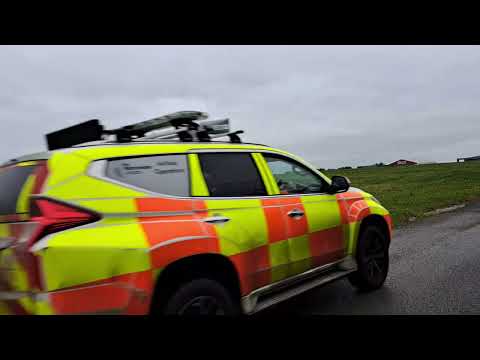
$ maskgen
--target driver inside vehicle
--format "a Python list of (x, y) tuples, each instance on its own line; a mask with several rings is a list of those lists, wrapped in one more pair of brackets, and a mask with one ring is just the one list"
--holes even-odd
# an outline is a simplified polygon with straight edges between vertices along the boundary
[(285, 195), (289, 194), (289, 188), (290, 188), (289, 184), (282, 181), (283, 180), (278, 180), (277, 182), (280, 192), (280, 194)]
[(280, 194), (286, 195), (291, 194), (297, 194), (318, 193), (323, 192), (324, 184), (321, 178), (315, 174), (314, 174), (308, 169), (299, 164), (272, 156), (264, 156), (267, 162), (280, 190)]

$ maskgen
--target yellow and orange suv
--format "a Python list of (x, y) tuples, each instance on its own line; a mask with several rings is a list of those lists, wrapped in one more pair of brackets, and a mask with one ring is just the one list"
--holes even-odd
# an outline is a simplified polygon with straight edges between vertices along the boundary
[[(50, 150), (12, 160), (0, 168), (0, 311), (9, 314), (141, 314), (226, 315), (251, 314), (317, 286), (346, 276), (355, 287), (368, 291), (381, 287), (387, 277), (392, 226), (390, 214), (373, 196), (351, 186), (345, 177), (328, 178), (305, 161), (284, 151), (261, 145), (240, 142), (238, 132), (230, 133), (224, 121), (206, 120), (206, 113), (180, 112), (112, 131), (106, 131), (94, 120), (47, 135)], [(230, 136), (230, 141), (211, 141), (215, 137)]]

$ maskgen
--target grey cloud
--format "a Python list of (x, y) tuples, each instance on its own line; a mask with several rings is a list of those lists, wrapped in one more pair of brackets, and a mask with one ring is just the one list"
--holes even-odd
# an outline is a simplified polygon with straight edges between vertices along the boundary
[(213, 117), (231, 117), (233, 126), (246, 130), (245, 140), (269, 144), (299, 154), (320, 167), (352, 166), (408, 158), (426, 161), (453, 161), (459, 156), (480, 154), (476, 135), (480, 129), (480, 108), (478, 101), (480, 94), (479, 48), (475, 46), (0, 46), (0, 130), (4, 135), (0, 147), (1, 156), (6, 159), (28, 152), (35, 152), (45, 147), (43, 137), (47, 132), (91, 118), (101, 118), (108, 127), (116, 127), (169, 112), (185, 109), (196, 109), (209, 112)]

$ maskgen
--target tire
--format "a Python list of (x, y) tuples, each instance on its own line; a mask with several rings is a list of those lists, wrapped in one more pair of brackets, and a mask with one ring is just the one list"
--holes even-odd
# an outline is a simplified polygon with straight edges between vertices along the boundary
[(240, 307), (225, 287), (217, 281), (206, 278), (194, 279), (179, 286), (166, 301), (161, 312), (162, 315), (205, 316), (219, 315), (230, 316), (236, 316), (240, 315)]
[(349, 282), (355, 287), (364, 292), (374, 291), (382, 287), (388, 274), (389, 266), (389, 241), (386, 235), (379, 227), (370, 225), (366, 227), (359, 237), (357, 246), (356, 257), (358, 267), (357, 271), (348, 276)]

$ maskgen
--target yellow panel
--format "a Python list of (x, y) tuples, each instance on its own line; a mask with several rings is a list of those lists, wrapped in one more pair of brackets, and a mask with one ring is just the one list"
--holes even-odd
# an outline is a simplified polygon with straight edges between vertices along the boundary
[(274, 242), (269, 245), (270, 261), (272, 268), (283, 264), (287, 264), (289, 261), (289, 245), (288, 240), (284, 240), (282, 241)]
[(290, 273), (289, 264), (285, 264), (271, 269), (271, 279), (272, 283), (275, 282), (282, 280), (290, 276)]
[(49, 247), (41, 252), (41, 262), (47, 289), (49, 291), (82, 284), (129, 273), (144, 271), (151, 269), (149, 253), (142, 249), (135, 249), (107, 248), (79, 246), (77, 247)]
[(138, 144), (132, 145), (121, 146), (117, 145), (109, 146), (102, 146), (79, 149), (75, 151), (75, 153), (90, 160), (94, 160), (107, 158), (131, 156), (159, 154), (166, 153), (180, 153), (185, 152), (188, 148), (188, 146), (181, 144), (171, 144), (153, 145), (143, 144), (141, 145)]
[(348, 255), (355, 255), (356, 251), (356, 247), (358, 239), (359, 232), (360, 226), (360, 222), (352, 222), (354, 223), (345, 224), (344, 227), (344, 233), (348, 233), (347, 238), (348, 243), (346, 249)]
[(37, 162), (35, 161), (29, 161), (27, 162), (22, 162), (15, 165), (16, 166), (22, 166), (20, 167), (27, 166), (32, 166), (37, 164)]
[[(15, 264), (13, 262), (15, 261), (15, 257), (13, 253), (13, 248), (11, 247), (0, 251), (0, 269), (10, 269), (14, 268)], [(9, 275), (5, 276), (8, 278)], [(7, 280), (10, 281), (10, 280), (11, 279)]]
[(19, 221), (25, 221), (30, 219), (30, 215), (28, 214), (17, 214), (19, 218)]
[(28, 277), (26, 272), (23, 268), (19, 263), (20, 262), (16, 261), (13, 264), (13, 270), (9, 279), (9, 287), (14, 291), (20, 291), (20, 292), (32, 290), (29, 287)]
[(191, 186), (191, 192), (192, 196), (209, 196), (209, 191), (202, 172), (198, 156), (197, 154), (188, 154), (188, 158), (190, 166)]
[(144, 231), (138, 223), (131, 223), (122, 225), (76, 229), (62, 232), (52, 235), (48, 242), (48, 247), (78, 247), (134, 249), (141, 248), (145, 249), (149, 247)]
[(271, 270), (272, 282), (278, 281), (283, 279), (289, 276), (289, 269), (288, 265), (290, 261), (289, 258), (289, 245), (288, 240), (284, 240), (269, 244), (270, 263), (272, 268)]
[(86, 176), (79, 177), (76, 177), (61, 185), (48, 190), (45, 195), (57, 197), (64, 199), (104, 198), (125, 197), (139, 197), (146, 196), (146, 194), (118, 185)]
[(270, 195), (276, 195), (280, 193), (278, 186), (266, 162), (263, 157), (260, 153), (253, 153), (252, 155), (259, 170), (264, 183), (266, 187), (267, 193)]
[(47, 301), (39, 301), (39, 299), (36, 303), (35, 312), (36, 315), (52, 315), (55, 313), (54, 312), (49, 302)]
[(77, 176), (85, 173), (87, 169), (89, 164), (88, 160), (70, 153), (58, 152), (54, 152), (52, 156), (48, 161), (49, 175), (46, 182), (46, 188), (56, 185), (74, 176)]
[(266, 221), (260, 200), (256, 199), (238, 199), (234, 200), (206, 200), (209, 216), (225, 216), (231, 220), (226, 223), (215, 225), (216, 230), (220, 240), (220, 249), (222, 253), (227, 256), (247, 251), (268, 243), (268, 231)]
[(228, 210), (256, 208), (261, 208), (262, 206), (260, 199), (240, 198), (230, 199), (226, 198), (224, 199), (206, 199), (207, 207), (208, 205), (208, 210), (221, 210), (223, 209)]
[(75, 149), (75, 153), (81, 156), (92, 160), (115, 157), (120, 157), (142, 155), (169, 153), (183, 153), (191, 150), (200, 149), (240, 149), (244, 150), (265, 149), (270, 149), (267, 147), (255, 145), (227, 144), (214, 144), (216, 143), (206, 144), (176, 143), (178, 144), (140, 144), (120, 146), (121, 145), (105, 146), (99, 146), (79, 149)]
[(10, 237), (11, 235), (10, 230), (10, 226), (8, 224), (4, 223), (0, 223), (0, 238), (5, 237)]
[(312, 262), (310, 258), (308, 258), (301, 261), (291, 263), (290, 266), (290, 275), (294, 275), (302, 273), (312, 268)]
[(112, 199), (90, 200), (81, 200), (75, 201), (75, 203), (86, 208), (88, 208), (101, 213), (130, 213), (134, 216), (138, 211), (136, 205), (135, 198), (129, 199)]
[(29, 196), (31, 195), (35, 181), (35, 175), (30, 175), (23, 186), (21, 191), (17, 200), (16, 211), (18, 213), (27, 213), (29, 210)]
[(291, 263), (298, 261), (309, 258), (311, 257), (310, 250), (309, 239), (308, 235), (304, 235), (288, 239), (289, 247), (289, 255)]
[(313, 232), (323, 230), (334, 227), (339, 226), (341, 222), (340, 210), (336, 200), (335, 195), (314, 195), (312, 196), (301, 196), (301, 200), (305, 209), (307, 217), (309, 229), (309, 232)]
[(56, 234), (48, 242), (48, 248), (38, 251), (37, 255), (41, 256), (41, 262), (47, 284), (48, 290), (52, 290), (85, 283), (128, 273), (148, 270), (151, 266), (147, 240), (140, 225), (136, 223), (123, 225), (72, 230)]
[(27, 314), (34, 315), (36, 311), (36, 305), (34, 300), (29, 296), (24, 296), (18, 300), (23, 308), (26, 310)]
[(99, 227), (106, 226), (122, 225), (137, 224), (138, 222), (138, 218), (137, 218), (133, 215), (129, 214), (124, 216), (114, 217), (105, 217), (100, 220), (96, 225)]
[(374, 201), (370, 199), (366, 200), (365, 200), (370, 209), (370, 213), (373, 214), (381, 215), (382, 216), (387, 215), (389, 214), (388, 210), (387, 210)]

